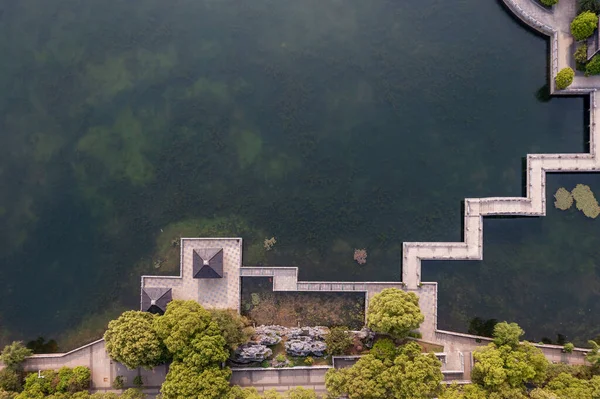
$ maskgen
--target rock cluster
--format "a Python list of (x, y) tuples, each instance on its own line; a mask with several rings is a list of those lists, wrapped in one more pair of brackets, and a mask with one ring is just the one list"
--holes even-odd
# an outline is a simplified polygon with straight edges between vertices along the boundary
[(253, 341), (258, 344), (270, 346), (275, 345), (282, 341), (283, 337), (287, 338), (285, 345), (286, 351), (289, 355), (301, 357), (310, 356), (321, 357), (325, 355), (326, 345), (324, 341), (325, 337), (329, 332), (328, 328), (319, 326), (314, 327), (289, 328), (272, 324), (271, 326), (259, 326), (255, 328), (256, 334)]
[(371, 348), (373, 346), (375, 335), (375, 333), (365, 326), (364, 328), (359, 331), (356, 335), (357, 338), (360, 339), (367, 348)]
[(324, 356), (327, 347), (325, 342), (317, 340), (312, 337), (308, 336), (299, 336), (293, 339), (289, 339), (285, 344), (286, 352), (293, 356), (297, 356), (301, 357), (310, 356), (320, 357)]
[(242, 345), (236, 349), (233, 355), (232, 360), (234, 362), (243, 364), (255, 362), (261, 362), (266, 359), (272, 355), (272, 350), (263, 345), (251, 342)]

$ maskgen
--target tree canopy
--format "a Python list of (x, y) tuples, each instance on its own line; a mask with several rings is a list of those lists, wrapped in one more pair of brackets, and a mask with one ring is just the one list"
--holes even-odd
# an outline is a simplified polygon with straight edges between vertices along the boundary
[(15, 341), (10, 344), (4, 347), (0, 355), (0, 359), (4, 364), (7, 367), (15, 369), (19, 368), (26, 357), (31, 355), (32, 351), (24, 346), (22, 342), (18, 341)]
[(440, 391), (440, 383), (443, 377), (441, 371), (441, 363), (432, 353), (422, 354), (420, 348), (416, 343), (411, 342), (398, 349), (399, 353), (394, 360), (381, 360), (370, 354), (360, 358), (357, 363), (348, 368), (328, 370), (325, 381), (328, 392), (334, 397), (346, 395), (351, 399), (381, 399), (385, 398), (402, 399), (410, 399), (429, 398), (436, 394)]
[(154, 328), (154, 322), (157, 316), (147, 312), (135, 311), (126, 311), (118, 318), (110, 322), (104, 336), (107, 352), (111, 358), (123, 364), (130, 369), (135, 369), (139, 367), (151, 368), (167, 360), (167, 356), (166, 349)]
[(352, 347), (353, 342), (352, 339), (352, 335), (349, 331), (349, 328), (345, 326), (337, 326), (331, 328), (325, 338), (325, 342), (327, 346), (327, 354), (334, 356), (346, 354), (348, 350)]
[(598, 25), (598, 16), (594, 12), (588, 11), (584, 11), (573, 19), (571, 23), (571, 33), (577, 41), (583, 40), (591, 36), (597, 27)]
[(210, 309), (209, 311), (213, 320), (217, 325), (226, 342), (226, 343), (230, 350), (235, 350), (240, 345), (247, 342), (250, 339), (254, 332), (253, 328), (250, 326), (250, 322), (247, 318), (242, 316), (236, 311), (232, 309)]
[(229, 379), (232, 372), (228, 369), (220, 369), (217, 367), (211, 367), (200, 371), (196, 368), (190, 367), (183, 363), (175, 360), (171, 365), (165, 380), (161, 388), (162, 399), (169, 399), (191, 398), (204, 399), (221, 399), (227, 396), (229, 389)]
[(419, 308), (419, 301), (417, 295), (411, 292), (405, 292), (396, 288), (388, 288), (375, 295), (370, 299), (368, 308), (367, 321), (368, 326), (374, 331), (389, 334), (399, 338), (407, 336), (410, 331), (417, 329), (424, 320), (424, 317)]
[(520, 342), (520, 338), (524, 335), (524, 331), (515, 323), (500, 322), (502, 323), (498, 323), (494, 326), (493, 339), (494, 344), (498, 347), (506, 345), (510, 346), (512, 348), (516, 348)]

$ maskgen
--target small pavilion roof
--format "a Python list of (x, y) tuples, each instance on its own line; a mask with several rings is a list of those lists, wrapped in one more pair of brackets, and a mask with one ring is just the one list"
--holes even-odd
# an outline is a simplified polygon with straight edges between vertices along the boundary
[(142, 293), (142, 310), (153, 313), (163, 314), (166, 310), (167, 304), (172, 301), (172, 288), (143, 288)]
[(223, 278), (223, 248), (200, 248), (198, 249), (193, 249), (193, 277), (201, 279), (210, 278)]

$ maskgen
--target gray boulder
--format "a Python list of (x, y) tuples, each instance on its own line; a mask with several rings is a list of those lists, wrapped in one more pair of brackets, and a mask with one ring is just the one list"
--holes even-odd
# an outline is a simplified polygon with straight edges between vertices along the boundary
[(264, 334), (259, 334), (255, 337), (255, 341), (260, 344), (262, 345), (271, 346), (278, 344), (282, 340), (281, 336), (278, 335), (273, 333), (268, 333)]
[(309, 337), (315, 340), (324, 340), (325, 336), (328, 334), (329, 330), (327, 327), (317, 326), (315, 327), (309, 327), (293, 328), (289, 329), (287, 334), (288, 338), (293, 339), (301, 337)]
[(292, 356), (301, 357), (311, 356), (320, 357), (324, 356), (327, 346), (323, 341), (315, 340), (313, 338), (306, 336), (301, 336), (294, 339), (288, 340), (285, 344), (286, 352)]
[(261, 362), (263, 361), (272, 355), (272, 350), (263, 345), (255, 343), (246, 343), (237, 348), (234, 352), (232, 360), (233, 362), (245, 364), (255, 362)]

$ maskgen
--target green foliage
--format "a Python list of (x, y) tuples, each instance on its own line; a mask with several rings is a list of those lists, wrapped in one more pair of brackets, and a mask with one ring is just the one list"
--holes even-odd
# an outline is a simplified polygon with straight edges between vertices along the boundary
[(585, 12), (586, 11), (590, 11), (596, 14), (600, 13), (600, 1), (598, 0), (580, 0), (578, 1), (579, 7), (579, 13)]
[(346, 395), (351, 399), (382, 399), (386, 398), (401, 399), (409, 399), (430, 398), (441, 391), (440, 383), (442, 379), (441, 362), (432, 354), (422, 354), (419, 347), (416, 343), (410, 342), (400, 349), (397, 357), (393, 360), (381, 360), (370, 354), (360, 358), (356, 364), (351, 367), (342, 369), (331, 369), (327, 371), (325, 383), (328, 391), (333, 397)]
[(574, 18), (574, 19), (571, 23), (571, 33), (577, 41), (583, 40), (591, 36), (598, 25), (598, 16), (593, 12), (585, 11), (580, 14)]
[(600, 366), (600, 345), (595, 341), (591, 340), (587, 342), (591, 345), (591, 349), (586, 355), (586, 360), (592, 364), (592, 365), (597, 367)]
[(235, 350), (240, 345), (249, 341), (254, 333), (254, 329), (250, 325), (249, 319), (240, 315), (237, 311), (230, 309), (210, 309), (209, 311), (213, 320), (217, 325), (222, 334), (225, 339), (226, 343), (230, 350)]
[(543, 4), (547, 6), (552, 6), (558, 3), (558, 0), (540, 0), (542, 4)]
[[(226, 341), (221, 334), (216, 323), (212, 321), (211, 314), (196, 302), (191, 300), (187, 301), (176, 300), (169, 303), (164, 315), (154, 319), (155, 330), (175, 360), (182, 360), (191, 355), (195, 358), (187, 361), (198, 365), (205, 363), (204, 354), (209, 361), (224, 361), (229, 356), (225, 349)], [(208, 347), (202, 347), (205, 343)]]
[(124, 380), (123, 376), (119, 375), (117, 376), (116, 376), (112, 383), (112, 388), (117, 389), (123, 389), (124, 387)]
[(475, 350), (473, 356), (476, 362), (473, 366), (471, 378), (473, 382), (492, 392), (501, 392), (508, 389), (524, 390), (526, 383), (532, 383), (541, 384), (545, 378), (548, 363), (541, 350), (528, 343), (524, 343), (514, 347), (509, 345), (497, 346), (494, 342), (486, 346)]
[(595, 75), (599, 75), (600, 73), (600, 54), (598, 54), (591, 58), (591, 60), (586, 64), (585, 71), (585, 75), (588, 76)]
[(135, 311), (126, 311), (117, 319), (110, 322), (104, 336), (107, 352), (111, 358), (123, 364), (130, 369), (135, 369), (139, 367), (143, 367), (149, 369), (167, 360), (166, 349), (154, 328), (154, 323), (157, 316), (147, 312)]
[(576, 50), (574, 54), (574, 58), (577, 63), (584, 64), (587, 62), (587, 43), (582, 43), (578, 45)]
[(20, 392), (22, 387), (21, 377), (18, 372), (10, 368), (6, 367), (0, 371), (0, 390), (16, 392)]
[(461, 386), (453, 384), (444, 389), (442, 393), (438, 399), (488, 399), (489, 393), (485, 390), (477, 385), (471, 384)]
[(162, 399), (169, 399), (191, 398), (204, 399), (220, 399), (227, 396), (229, 390), (229, 379), (232, 372), (228, 369), (220, 369), (216, 367), (207, 368), (201, 371), (195, 368), (187, 366), (180, 362), (176, 361), (171, 364), (165, 380), (161, 387)]
[(515, 323), (502, 322), (495, 325), (494, 329), (493, 340), (494, 344), (499, 347), (502, 346), (507, 345), (514, 349), (519, 345), (520, 339), (525, 332)]
[(411, 330), (417, 329), (424, 320), (424, 317), (419, 308), (419, 301), (417, 295), (411, 292), (405, 292), (396, 288), (388, 288), (373, 296), (369, 303), (367, 318), (367, 325), (374, 331), (392, 335), (399, 338), (406, 337)]
[(304, 363), (308, 366), (309, 366), (313, 365), (314, 361), (314, 358), (310, 356), (309, 356), (304, 359)]
[(286, 397), (289, 399), (317, 399), (317, 396), (314, 390), (308, 389), (301, 387), (295, 387), (286, 392)]
[(394, 342), (387, 338), (383, 338), (385, 339), (380, 339), (376, 341), (369, 353), (375, 357), (380, 360), (394, 360), (398, 353), (398, 350)]
[(280, 354), (275, 357), (275, 359), (276, 361), (282, 363), (280, 362), (285, 362), (287, 358), (286, 357), (284, 354)]
[(146, 396), (141, 389), (140, 389), (131, 388), (126, 390), (120, 395), (120, 399), (144, 399), (147, 397)]
[(258, 293), (251, 293), (251, 301), (253, 306), (258, 306), (260, 303), (260, 297)]
[(569, 342), (570, 343), (565, 343), (563, 348), (564, 352), (568, 353), (572, 353), (575, 348), (574, 344)]
[(80, 397), (89, 389), (91, 378), (90, 370), (86, 367), (78, 366), (73, 368), (63, 367), (57, 371), (55, 370), (45, 370), (41, 372), (42, 378), (39, 378), (38, 373), (31, 373), (25, 379), (24, 389), (18, 398), (43, 398), (47, 395), (54, 395), (55, 398)]
[(22, 342), (18, 341), (15, 341), (10, 344), (4, 347), (0, 355), (0, 359), (4, 364), (7, 367), (15, 369), (19, 368), (26, 357), (31, 355), (32, 351), (24, 346)]
[(555, 79), (556, 88), (560, 90), (564, 89), (571, 85), (573, 81), (575, 74), (572, 68), (568, 67), (566, 67), (559, 71)]
[(327, 346), (327, 353), (332, 356), (342, 355), (347, 354), (348, 350), (352, 347), (353, 343), (352, 339), (352, 335), (349, 331), (348, 327), (344, 326), (339, 326), (335, 327), (332, 327), (329, 332), (325, 338), (325, 342)]
[(590, 366), (584, 365), (572, 365), (560, 363), (555, 364), (551, 363), (548, 366), (546, 378), (546, 383), (551, 380), (555, 378), (562, 373), (566, 373), (571, 375), (577, 378), (582, 379), (588, 380), (592, 378), (592, 370)]
[(134, 378), (133, 383), (135, 387), (139, 388), (143, 387), (144, 383), (143, 382), (143, 377), (142, 379), (141, 375), (138, 375)]

